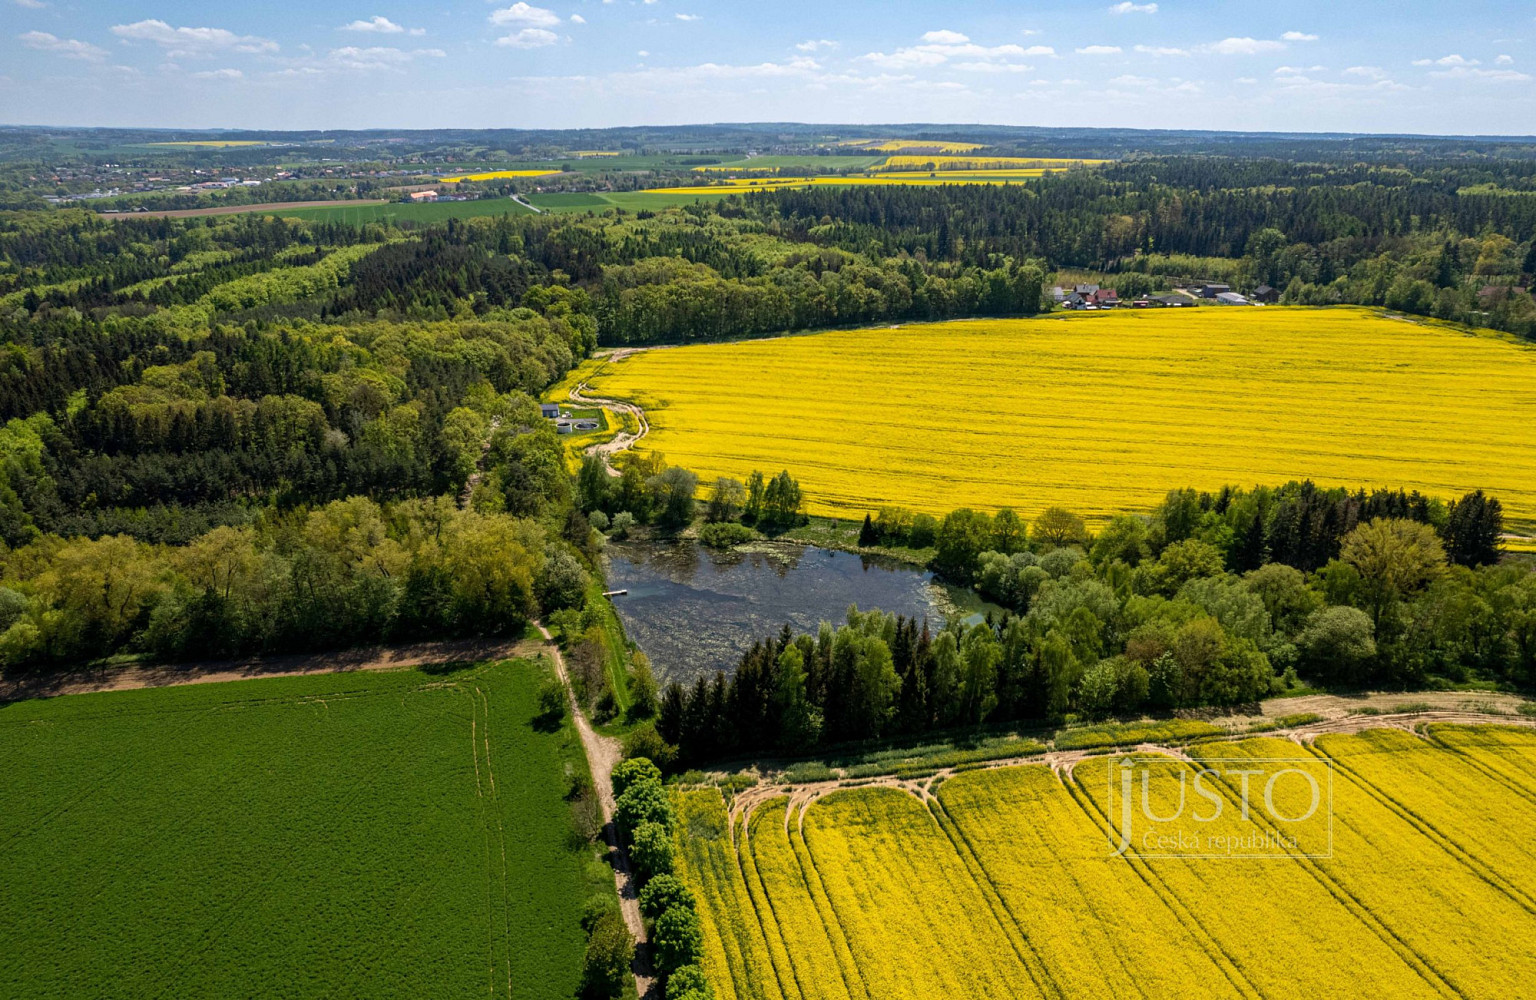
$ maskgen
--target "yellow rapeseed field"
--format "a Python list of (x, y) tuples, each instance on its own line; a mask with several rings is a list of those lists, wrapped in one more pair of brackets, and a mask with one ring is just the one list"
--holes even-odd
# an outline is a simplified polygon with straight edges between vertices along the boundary
[(462, 181), (483, 181), (516, 178), (546, 176), (561, 172), (557, 170), (541, 169), (526, 169), (524, 170), (508, 170), (492, 171), (439, 178), (442, 183), (458, 183)]
[(1512, 523), (1536, 518), (1536, 456), (1528, 415), (1536, 411), (1536, 352), (1505, 339), (1394, 319), (1359, 308), (1204, 308), (907, 325), (640, 352), (602, 368), (590, 381), (595, 393), (636, 401), (647, 408), (652, 430), (645, 444), (704, 479), (788, 469), (801, 481), (811, 513), (851, 517), (891, 504), (940, 515), (959, 506), (990, 510), (1009, 505), (1027, 517), (1059, 504), (1098, 522), (1117, 512), (1150, 509), (1171, 488), (1266, 484), (1309, 478), (1326, 485), (1402, 487), (1449, 499), (1479, 487), (1500, 498)]
[(822, 176), (810, 178), (735, 178), (707, 186), (689, 186), (646, 189), (647, 193), (690, 194), (745, 193), (767, 189), (821, 186), (908, 185), (923, 186), (964, 183), (1004, 184), (1042, 176), (1046, 171), (1042, 169), (987, 171), (954, 171), (932, 176), (921, 172), (891, 173), (852, 176)]
[(916, 140), (867, 141), (844, 142), (840, 145), (856, 145), (863, 149), (874, 152), (900, 153), (904, 150), (935, 150), (943, 154), (967, 153), (984, 148), (983, 144)]
[[(1425, 737), (1391, 729), (1320, 738), (1314, 748), (1271, 737), (1191, 747), (1196, 758), (1323, 758), (1334, 764), (1332, 856), (1253, 859), (1110, 856), (1102, 819), (1109, 758), (1091, 757), (1062, 772), (1038, 764), (973, 771), (949, 777), (926, 799), (897, 788), (843, 789), (814, 801), (801, 817), (782, 796), (759, 805), (749, 824), (738, 824), (731, 864), (723, 800), (716, 791), (679, 793), (686, 822), (679, 834), (683, 876), (699, 896), (706, 930), (707, 971), (717, 996), (892, 1000), (938, 997), (1307, 997), (1370, 996), (1498, 998), (1526, 995), (1536, 976), (1536, 874), (1529, 793), (1500, 779), (1490, 764), (1527, 775), (1536, 771), (1536, 732), (1437, 726)], [(1153, 810), (1168, 814), (1176, 804), (1174, 770), (1152, 785)], [(1275, 791), (1279, 814), (1299, 814), (1302, 785), (1279, 785)], [(1238, 833), (1233, 808), (1208, 832)], [(1217, 777), (1230, 797), (1238, 779)]]
[(1050, 169), (1062, 169), (1074, 166), (1087, 166), (1103, 164), (1110, 161), (1097, 159), (1038, 158), (1016, 157), (979, 157), (942, 155), (934, 156), (912, 155), (893, 155), (878, 169), (893, 170), (933, 169), (940, 171), (962, 170), (967, 171), (1029, 169), (1039, 168)]

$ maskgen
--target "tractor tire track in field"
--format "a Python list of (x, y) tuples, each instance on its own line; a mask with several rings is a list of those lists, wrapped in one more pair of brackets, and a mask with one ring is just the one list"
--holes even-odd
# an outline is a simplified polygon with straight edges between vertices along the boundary
[(1002, 898), (980, 858), (936, 797), (925, 790), (923, 801), (936, 825), (948, 838), (954, 851), (980, 895), (985, 899), (994, 920), (1041, 996), (1062, 999), (1065, 994), (1029, 938), (1025, 925)]
[(1510, 773), (1489, 762), (1482, 760), (1467, 752), (1463, 748), (1447, 742), (1441, 737), (1434, 726), (1425, 726), (1422, 730), (1422, 736), (1438, 749), (1455, 755), (1460, 763), (1475, 770), (1508, 789), (1519, 797), (1529, 800), (1536, 800), (1536, 790), (1529, 784), (1522, 781), (1518, 773)]
[(1536, 916), (1536, 900), (1457, 843), (1454, 837), (1447, 835), (1427, 819), (1336, 757), (1314, 746), (1312, 751), (1332, 761), (1332, 766), (1366, 795), (1407, 824), (1447, 854), (1478, 879), (1508, 898), (1532, 916)]
[(615, 805), (611, 777), (613, 769), (623, 756), (619, 740), (597, 734), (579, 706), (562, 655), (551, 634), (541, 622), (536, 625), (545, 643), (543, 650), (551, 658), (560, 681), (566, 690), (568, 706), (588, 761), (592, 779), (598, 794), (606, 839), (610, 848), (609, 859), (613, 869), (623, 918), (637, 946), (632, 967), (638, 996), (643, 1000), (651, 995), (658, 982), (652, 970), (649, 945), (638, 901), (638, 881), (634, 875), (626, 853), (621, 846), (614, 821)]
[[(1253, 1000), (1262, 1000), (1264, 994), (1244, 971), (1241, 964), (1207, 929), (1205, 923), (1178, 895), (1175, 890), (1142, 859), (1135, 857), (1126, 857), (1131, 869), (1141, 881), (1163, 904), (1179, 923), (1184, 926), (1214, 964), (1240, 994)], [(1081, 786), (1072, 771), (1057, 772), (1072, 800), (1093, 822), (1107, 826), (1109, 819), (1098, 807), (1093, 796)]]
[[(1322, 867), (1316, 859), (1301, 855), (1292, 859), (1320, 888), (1436, 992), (1445, 997), (1462, 997), (1467, 995), (1383, 919), (1359, 899), (1340, 881)], [(1110, 822), (1095, 798), (1074, 776), (1075, 796), (1082, 808), (1104, 824)], [(1176, 899), (1180, 910), (1188, 909), (1174, 887), (1166, 882), (1142, 859), (1134, 859), (1133, 863), (1145, 866), (1149, 874), (1168, 890), (1162, 895)], [(1230, 788), (1223, 783), (1219, 785), (1229, 804), (1239, 805)], [(1254, 823), (1270, 831), (1275, 829), (1271, 823), (1255, 814)], [(1223, 947), (1215, 944), (1240, 970), (1241, 963)], [(1178, 758), (1197, 765), (1197, 761), (1181, 753)]]
[[(839, 971), (851, 995), (868, 994), (863, 973), (831, 905), (804, 832), (805, 815), (816, 801), (833, 791), (883, 787), (903, 790), (934, 808), (932, 789), (948, 777), (971, 770), (1036, 765), (1049, 766), (1068, 789), (1075, 803), (1091, 819), (1105, 819), (1072, 773), (1076, 764), (1110, 751), (1156, 753), (1193, 763), (1189, 754), (1179, 747), (1144, 743), (1133, 746), (1047, 752), (956, 768), (941, 768), (928, 778), (914, 780), (888, 775), (845, 785), (841, 779), (794, 784), (762, 784), (732, 796), (729, 805), (733, 841), (738, 835), (734, 823), (743, 824), (736, 850), (751, 850), (748, 828), (754, 811), (768, 800), (789, 796), (783, 824), (811, 902), (838, 960)], [(1494, 713), (1432, 710), (1381, 715), (1355, 715), (1255, 733), (1238, 732), (1207, 742), (1209, 746), (1259, 737), (1288, 739), (1320, 755), (1310, 744), (1318, 735), (1391, 728), (1409, 731), (1433, 723), (1460, 725), (1489, 724), (1532, 728), (1536, 720)], [(1308, 875), (1351, 916), (1409, 967), (1432, 992), (1452, 998), (1464, 995), (1457, 985), (1366, 907), (1315, 861), (1302, 860)], [(1167, 882), (1144, 862), (1129, 859), (1137, 877), (1195, 937), (1206, 954), (1240, 995), (1257, 1000), (1265, 995), (1236, 958), (1212, 935)], [(1036, 955), (1046, 979), (1026, 960), (1026, 970), (1045, 995), (1061, 992), (1041, 957)], [(1017, 916), (1001, 901), (1011, 923), (1018, 928), (1030, 953), (1035, 952)], [(966, 865), (975, 881), (986, 875), (985, 866), (973, 855), (978, 868)], [(985, 895), (995, 920), (1003, 920), (995, 901)], [(934, 816), (953, 843), (954, 835), (938, 815)], [(1017, 952), (1019, 944), (1008, 935)]]
[[(789, 950), (783, 936), (782, 925), (773, 904), (771, 895), (752, 854), (750, 825), (752, 817), (751, 811), (741, 815), (740, 841), (734, 844), (738, 869), (753, 906), (754, 917), (762, 931), (766, 948), (781, 995), (792, 1000), (796, 997), (804, 999), (805, 989), (799, 979), (798, 970), (792, 960), (786, 961), (790, 978), (794, 980), (795, 988), (793, 994), (786, 987), (784, 970), (780, 968), (780, 953), (788, 958)], [(727, 814), (731, 825), (731, 840), (736, 841), (735, 818)], [(779, 950), (773, 949), (775, 940)]]
[(859, 966), (841, 923), (835, 919), (835, 911), (801, 829), (788, 833), (790, 845), (801, 871), (802, 878), (833, 949), (846, 990), (851, 997), (863, 996), (867, 1000), (874, 1000), (863, 971)]

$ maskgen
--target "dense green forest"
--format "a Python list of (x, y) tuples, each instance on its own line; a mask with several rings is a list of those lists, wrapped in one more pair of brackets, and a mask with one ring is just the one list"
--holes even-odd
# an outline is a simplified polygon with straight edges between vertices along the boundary
[(1536, 682), (1536, 570), (1528, 563), (1500, 563), (1501, 506), (1477, 492), (1449, 505), (1395, 491), (1351, 492), (1294, 482), (1277, 489), (1172, 492), (1152, 516), (1123, 515), (1092, 536), (1073, 513), (1053, 508), (1028, 525), (1006, 508), (994, 516), (960, 509), (939, 520), (888, 508), (866, 522), (860, 545), (913, 547), (933, 551), (932, 568), (1006, 607), (1004, 615), (971, 625), (956, 620), (933, 632), (928, 623), (854, 608), (840, 628), (824, 622), (817, 635), (782, 633), (755, 644), (732, 673), (666, 687), (661, 698), (652, 755), (685, 766), (733, 755), (800, 753), (814, 746), (990, 724), (1128, 715), (1196, 706), (1245, 704), (1312, 685), (1340, 690), (1376, 686), (1403, 689), (1479, 681), (1526, 688)]
[[(657, 212), (482, 217), (421, 226), (349, 225), (247, 215), (179, 219), (105, 218), (77, 207), (0, 212), (0, 659), (9, 664), (53, 663), (127, 650), (194, 657), (516, 628), (537, 613), (581, 610), (601, 569), (588, 515), (678, 528), (691, 518), (692, 474), (637, 455), (612, 484), (601, 471), (571, 476), (560, 441), (534, 405), (540, 394), (600, 345), (688, 342), (882, 321), (1033, 314), (1049, 308), (1048, 284), (1096, 279), (1133, 294), (1200, 279), (1283, 289), (1283, 302), (1363, 302), (1536, 337), (1536, 159), (1479, 148), (1401, 149), (1387, 142), (1348, 157), (1321, 143), (1302, 155), (1144, 153), (1015, 185), (873, 186), (768, 192)], [(1290, 488), (1218, 498), (1215, 535), (1148, 536), (1146, 556), (1069, 560), (1033, 526), (1029, 550), (984, 549), (938, 567), (1017, 612), (993, 637), (1041, 620), (1036, 591), (1086, 574), (1137, 599), (1177, 601), (1181, 588), (1146, 582), (1170, 550), (1236, 575), (1290, 567), (1336, 606), (1340, 538), (1374, 517), (1431, 525), (1457, 565), (1469, 565), (1443, 511), (1423, 499), (1319, 500)], [(1410, 655), (1377, 616), (1365, 677), (1398, 683), (1456, 671), (1423, 651)], [(473, 537), (492, 539), (510, 574), (493, 594), (467, 588)], [(1101, 619), (1099, 653), (1113, 661), (1137, 626), (1123, 609)], [(1249, 636), (1275, 676), (1307, 664), (1293, 631), (1272, 650)], [(1502, 646), (1475, 670), (1525, 684), (1529, 663)], [(35, 190), (25, 138), (2, 172), (18, 189)], [(1055, 703), (999, 697), (1005, 713), (1076, 704), (1072, 683)], [(871, 531), (942, 534), (946, 525), (898, 522)], [(439, 147), (403, 155), (437, 163), (468, 151)], [(732, 517), (713, 517), (709, 538), (729, 545)], [(221, 163), (275, 155), (229, 150)], [(845, 725), (828, 713), (828, 738)]]

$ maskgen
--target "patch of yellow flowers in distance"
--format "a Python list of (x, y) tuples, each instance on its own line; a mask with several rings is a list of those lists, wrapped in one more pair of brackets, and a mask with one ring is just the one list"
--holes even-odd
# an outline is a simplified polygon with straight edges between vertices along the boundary
[(1536, 411), (1536, 352), (1507, 338), (1392, 318), (1362, 308), (1236, 307), (1212, 306), (888, 326), (636, 353), (604, 367), (589, 379), (594, 394), (631, 400), (647, 408), (652, 431), (645, 444), (703, 479), (789, 469), (800, 481), (811, 513), (855, 518), (889, 504), (940, 516), (962, 505), (987, 511), (1008, 505), (1027, 518), (1060, 504), (1099, 524), (1116, 513), (1151, 509), (1172, 488), (1271, 485), (1308, 478), (1325, 485), (1403, 488), (1449, 499), (1480, 488), (1499, 498), (1511, 523), (1536, 520), (1536, 449), (1531, 446), (1530, 414)]
[(956, 142), (913, 140), (848, 140), (837, 145), (855, 147), (873, 152), (897, 153), (908, 150), (936, 151), (943, 154), (966, 153), (985, 148), (983, 144)]
[(505, 170), (491, 171), (447, 177), (440, 178), (440, 183), (458, 183), (464, 181), (479, 182), (484, 181), (515, 178), (546, 176), (560, 173), (560, 170), (544, 169)]
[(761, 178), (748, 177), (728, 179), (716, 184), (645, 189), (649, 193), (713, 195), (750, 192), (762, 190), (822, 187), (911, 185), (926, 186), (967, 183), (1000, 184), (1022, 181), (1043, 175), (1047, 171), (1037, 170), (947, 172), (938, 176), (916, 173), (896, 173), (871, 175)]
[(1096, 159), (1042, 158), (896, 155), (890, 157), (877, 169), (889, 171), (896, 170), (978, 171), (1032, 169), (1063, 169), (1074, 166), (1088, 166), (1099, 165), (1112, 161)]

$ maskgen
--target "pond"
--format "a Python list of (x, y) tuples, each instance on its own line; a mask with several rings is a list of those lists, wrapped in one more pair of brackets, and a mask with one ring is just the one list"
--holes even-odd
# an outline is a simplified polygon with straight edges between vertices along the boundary
[(999, 608), (983, 601), (973, 592), (936, 582), (931, 573), (909, 565), (800, 544), (772, 543), (719, 552), (690, 541), (674, 543), (611, 543), (608, 548), (608, 587), (629, 592), (612, 600), (628, 634), (650, 658), (659, 681), (690, 681), (702, 673), (733, 668), (755, 641), (774, 635), (787, 623), (795, 633), (815, 631), (823, 619), (840, 625), (850, 604), (929, 620), (935, 629), (955, 614), (974, 621)]

